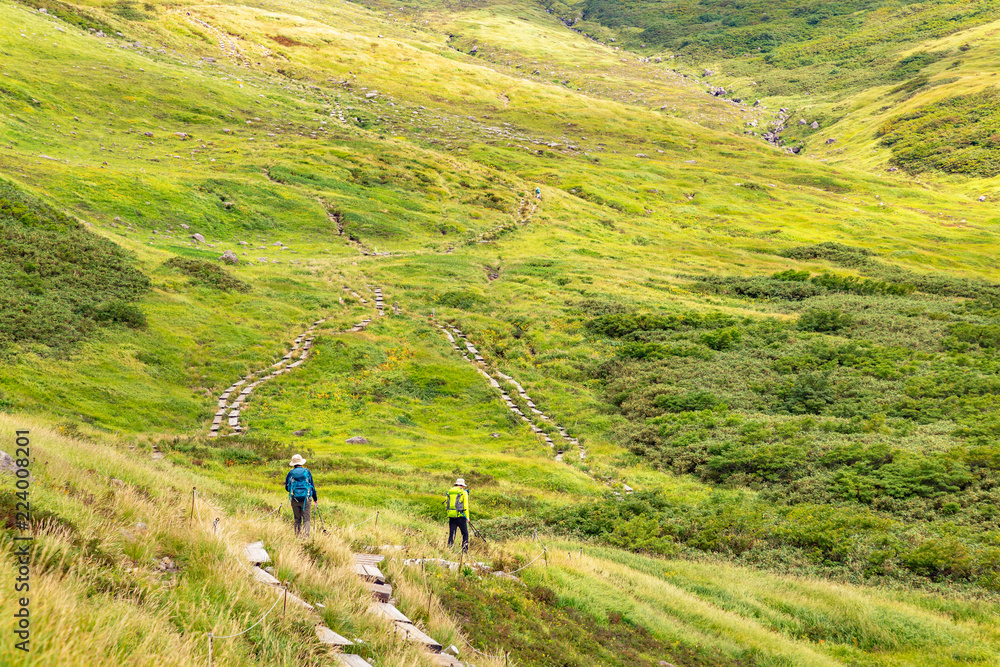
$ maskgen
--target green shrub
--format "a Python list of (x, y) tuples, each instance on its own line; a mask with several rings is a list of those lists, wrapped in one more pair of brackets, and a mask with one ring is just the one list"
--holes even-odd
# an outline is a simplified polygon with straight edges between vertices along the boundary
[(241, 292), (250, 292), (250, 285), (232, 276), (220, 266), (207, 261), (177, 257), (173, 257), (164, 264), (176, 269), (191, 278), (196, 284), (226, 292), (234, 291)]
[(738, 327), (727, 327), (708, 332), (702, 335), (701, 340), (704, 344), (714, 350), (720, 351), (732, 349), (739, 343), (743, 336), (743, 331)]
[(658, 408), (671, 413), (708, 410), (721, 406), (721, 402), (713, 393), (705, 391), (697, 391), (679, 395), (661, 395), (656, 399), (655, 404)]
[(807, 271), (798, 271), (790, 269), (785, 271), (772, 274), (771, 279), (780, 280), (802, 282), (809, 280), (811, 274)]
[(788, 383), (777, 390), (777, 395), (782, 409), (792, 414), (823, 414), (836, 400), (836, 391), (829, 373), (805, 373), (796, 377)]
[(854, 322), (853, 316), (838, 309), (824, 309), (814, 308), (806, 311), (798, 318), (797, 328), (804, 331), (821, 332), (834, 332), (851, 327)]
[(438, 305), (450, 307), (465, 310), (475, 310), (487, 304), (488, 300), (481, 294), (468, 290), (454, 290), (440, 293), (435, 300)]
[(707, 277), (698, 279), (696, 287), (704, 291), (720, 294), (766, 300), (800, 301), (827, 294), (827, 289), (813, 283), (774, 277)]
[(972, 559), (965, 545), (953, 538), (927, 540), (915, 549), (902, 557), (902, 562), (906, 568), (918, 574), (936, 579), (946, 577), (952, 577), (959, 578), (968, 576), (972, 568)]
[(31, 342), (45, 346), (52, 350), (61, 350), (86, 337), (96, 324), (118, 323), (137, 328), (145, 326), (143, 313), (131, 303), (141, 298), (150, 288), (149, 279), (134, 267), (134, 257), (112, 242), (87, 232), (80, 224), (5, 181), (0, 180), (0, 352), (17, 344)]
[(614, 313), (597, 317), (587, 322), (586, 327), (594, 332), (610, 337), (623, 337), (638, 332), (661, 331), (672, 331), (686, 329), (719, 329), (733, 326), (739, 322), (738, 318), (720, 313), (689, 313), (673, 315)]
[(856, 268), (867, 266), (872, 263), (871, 258), (875, 253), (866, 249), (846, 245), (834, 242), (825, 242), (817, 244), (795, 247), (781, 251), (778, 254), (784, 257), (800, 260), (824, 259), (841, 266)]

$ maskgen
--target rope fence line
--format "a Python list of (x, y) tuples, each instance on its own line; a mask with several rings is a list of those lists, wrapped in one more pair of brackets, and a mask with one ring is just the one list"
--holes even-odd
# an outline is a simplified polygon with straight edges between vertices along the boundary
[[(271, 612), (283, 598), (280, 594), (276, 599), (272, 607), (268, 609), (258, 621), (241, 632), (224, 636), (215, 636), (210, 630), (208, 633), (208, 666), (212, 667), (213, 644), (215, 639), (227, 639), (240, 636), (248, 632), (262, 623)], [(287, 592), (287, 586), (282, 589)]]
[(380, 512), (376, 511), (372, 516), (358, 523), (352, 525), (344, 526), (344, 529), (349, 529), (357, 527), (366, 523), (373, 520), (377, 520), (379, 516)]
[(543, 551), (535, 558), (531, 561), (525, 565), (521, 567), (516, 570), (509, 572), (498, 572), (501, 574), (505, 574), (512, 575), (517, 573), (525, 569), (531, 565), (547, 555), (547, 551), (543, 547)]

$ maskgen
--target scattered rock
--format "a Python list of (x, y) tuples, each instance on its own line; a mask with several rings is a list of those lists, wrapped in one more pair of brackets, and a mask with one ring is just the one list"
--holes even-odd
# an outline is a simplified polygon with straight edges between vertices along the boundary
[(816, 130), (814, 129), (819, 129), (820, 126), (818, 122), (816, 121), (812, 121), (814, 122), (810, 123), (810, 128)]
[(888, 171), (890, 172), (894, 172), (898, 171), (898, 167), (892, 166), (893, 167), (889, 167)]
[(151, 138), (155, 136), (154, 135), (152, 132), (146, 131), (148, 132), (144, 132), (144, 136)]
[(189, 225), (182, 223), (180, 223), (180, 227), (184, 229), (189, 229)]
[(239, 262), (238, 256), (231, 250), (226, 250), (224, 254), (219, 257), (219, 260), (229, 264), (238, 264)]
[(15, 473), (18, 468), (13, 458), (8, 454), (6, 452), (0, 451), (0, 472), (10, 471)]
[(987, 198), (986, 195), (981, 195), (978, 199), (979, 202), (985, 202)]
[(186, 140), (189, 136), (187, 133), (179, 132), (175, 132), (175, 136), (182, 140)]
[(836, 139), (834, 138), (828, 138), (825, 142), (826, 145), (829, 145), (835, 143)]
[(196, 233), (191, 236), (192, 240), (193, 239), (197, 242), (203, 243), (207, 242), (204, 236), (199, 233)]
[(798, 125), (806, 125), (807, 123), (808, 122), (804, 119), (800, 119), (798, 122)]
[(367, 438), (360, 436), (353, 436), (355, 437), (348, 438), (345, 442), (349, 444), (368, 444), (371, 442)]
[(648, 154), (642, 153), (637, 153), (635, 156), (638, 158), (647, 158), (649, 157)]
[(302, 429), (294, 431), (293, 435), (300, 437), (304, 436), (306, 434), (309, 429), (307, 427), (306, 429)]
[(714, 70), (709, 69), (705, 69), (703, 72), (703, 77), (715, 76), (713, 75), (715, 74)]
[(125, 487), (125, 483), (121, 480), (116, 478), (110, 478), (110, 483), (115, 486), (121, 487)]

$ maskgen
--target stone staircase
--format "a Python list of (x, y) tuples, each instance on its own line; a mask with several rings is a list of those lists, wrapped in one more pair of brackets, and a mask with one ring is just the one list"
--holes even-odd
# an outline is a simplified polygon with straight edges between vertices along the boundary
[[(443, 332), (454, 350), (458, 352), (497, 390), (508, 409), (517, 417), (528, 424), (529, 428), (556, 452), (556, 459), (562, 462), (567, 444), (577, 450), (581, 461), (586, 459), (586, 452), (579, 440), (571, 435), (568, 430), (554, 421), (537, 406), (521, 384), (514, 378), (488, 366), (484, 358), (466, 334), (456, 327), (437, 324), (438, 328)], [(497, 377), (513, 387), (529, 412), (526, 414), (499, 382)], [(559, 447), (546, 430), (536, 424), (536, 420), (550, 423), (556, 428), (561, 439)]]
[[(319, 325), (323, 324), (327, 318), (321, 318), (313, 323), (295, 338), (288, 352), (276, 363), (267, 368), (257, 371), (245, 376), (228, 387), (218, 397), (218, 407), (209, 430), (209, 437), (217, 437), (221, 435), (236, 436), (245, 432), (246, 428), (241, 421), (241, 415), (254, 390), (262, 384), (294, 369), (302, 365), (310, 355)], [(384, 315), (384, 301), (381, 287), (374, 287), (376, 314), (379, 318)], [(362, 320), (349, 329), (333, 333), (338, 334), (363, 331), (372, 321), (370, 317)], [(342, 288), (365, 305), (370, 302), (346, 286)]]

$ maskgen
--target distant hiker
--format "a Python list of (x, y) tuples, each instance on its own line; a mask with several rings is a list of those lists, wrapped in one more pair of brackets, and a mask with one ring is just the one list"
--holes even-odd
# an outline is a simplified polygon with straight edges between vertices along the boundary
[(297, 454), (292, 457), (289, 464), (292, 468), (286, 476), (285, 487), (289, 493), (295, 524), (295, 532), (297, 536), (304, 533), (304, 537), (308, 537), (310, 529), (310, 501), (318, 504), (317, 494), (311, 473), (307, 468), (303, 467), (306, 462), (304, 458)]
[(467, 552), (469, 543), (468, 525), (469, 499), (467, 487), (464, 478), (459, 478), (447, 494), (447, 506), (449, 522), (449, 529), (448, 546), (452, 548), (457, 529), (461, 531), (463, 540), (462, 547), (463, 551)]
[(536, 199), (540, 200), (541, 198), (541, 192), (540, 187), (536, 187), (535, 192)]

